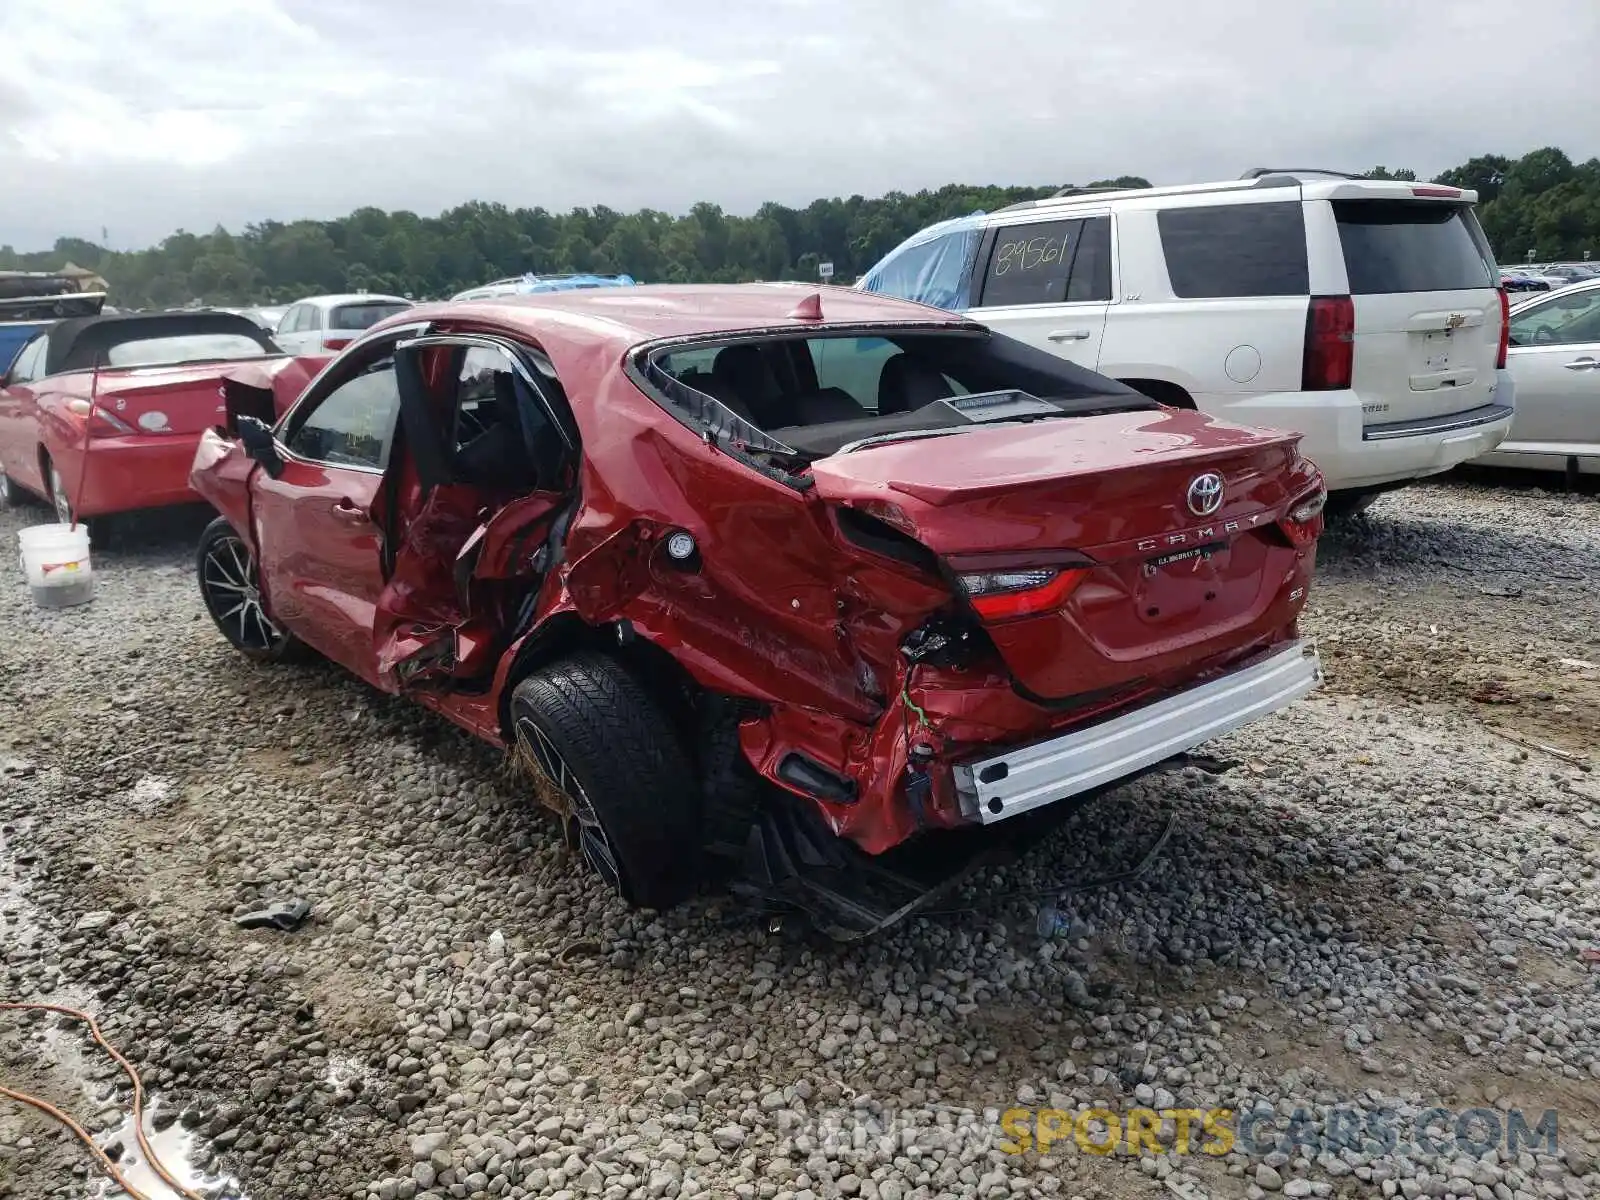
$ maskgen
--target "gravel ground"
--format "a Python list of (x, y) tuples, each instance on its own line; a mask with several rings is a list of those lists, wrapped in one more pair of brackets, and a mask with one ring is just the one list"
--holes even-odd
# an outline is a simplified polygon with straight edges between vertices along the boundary
[[(325, 667), (257, 668), (228, 651), (201, 610), (188, 561), (200, 519), (158, 521), (95, 553), (100, 595), (84, 610), (33, 610), (9, 551), (0, 561), (0, 998), (87, 1005), (141, 1069), (169, 1138), (216, 1194), (280, 1197), (682, 1196), (803, 1197), (1131, 1196), (1167, 1187), (1181, 1196), (1586, 1197), (1600, 1182), (1600, 783), (1590, 771), (1600, 711), (1600, 500), (1452, 480), (1396, 493), (1326, 540), (1307, 628), (1321, 639), (1329, 685), (1298, 707), (1213, 746), (1232, 767), (1152, 776), (1086, 808), (1021, 863), (973, 882), (950, 914), (916, 919), (867, 945), (843, 948), (773, 931), (716, 896), (660, 918), (626, 911), (569, 859), (495, 756), (439, 721)], [(993, 1122), (1008, 1107), (1218, 1107), (1277, 1116), (1397, 1113), (1397, 1147), (1285, 1144), (1226, 1154), (1086, 1154), (1066, 1142), (1009, 1155)], [(65, 1103), (133, 1158), (113, 1072), (57, 1022), (0, 1013), (0, 1081)], [(84, 1151), (35, 1114), (0, 1099), (0, 1197), (102, 1196)], [(1406, 1124), (1427, 1108), (1559, 1111), (1559, 1153), (1419, 1146)], [(1061, 900), (1058, 936), (1041, 938), (1027, 891), (1137, 863), (1170, 819), (1172, 835), (1141, 877)], [(291, 934), (236, 929), (234, 914), (286, 895), (311, 900), (313, 919)], [(44, 513), (0, 513), (0, 547)]]

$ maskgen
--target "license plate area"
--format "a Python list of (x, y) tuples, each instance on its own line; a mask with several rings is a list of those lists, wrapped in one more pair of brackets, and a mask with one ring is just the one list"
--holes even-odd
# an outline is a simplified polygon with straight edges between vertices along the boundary
[(1195, 572), (1211, 562), (1214, 556), (1227, 548), (1228, 543), (1223, 540), (1183, 550), (1177, 551), (1147, 559), (1143, 565), (1143, 574), (1147, 577), (1155, 576), (1161, 570), (1175, 567)]
[(1442, 371), (1448, 369), (1451, 363), (1451, 358), (1455, 345), (1452, 331), (1445, 330), (1424, 333), (1423, 354), (1423, 371)]

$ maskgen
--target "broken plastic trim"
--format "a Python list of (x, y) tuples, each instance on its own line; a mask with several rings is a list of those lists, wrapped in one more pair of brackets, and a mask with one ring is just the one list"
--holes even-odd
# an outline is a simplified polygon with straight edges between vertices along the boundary
[(719, 438), (742, 443), (747, 450), (794, 458), (798, 456), (794, 449), (766, 434), (756, 426), (746, 421), (717, 399), (679, 381), (657, 363), (652, 355), (645, 362), (641, 372), (655, 390), (673, 406), (683, 409), (694, 423), (704, 428)]

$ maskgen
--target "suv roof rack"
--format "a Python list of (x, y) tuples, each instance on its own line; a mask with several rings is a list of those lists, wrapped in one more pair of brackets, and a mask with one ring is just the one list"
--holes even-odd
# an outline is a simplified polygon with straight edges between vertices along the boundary
[(1064, 187), (1052, 193), (1049, 198), (1053, 199), (1090, 193), (1138, 190), (1114, 184), (1105, 185), (1071, 186)]
[(1317, 168), (1280, 168), (1256, 167), (1246, 171), (1240, 176), (1240, 180), (1253, 180), (1274, 175), (1296, 175), (1313, 174), (1353, 180), (1364, 179), (1364, 176), (1333, 170)]

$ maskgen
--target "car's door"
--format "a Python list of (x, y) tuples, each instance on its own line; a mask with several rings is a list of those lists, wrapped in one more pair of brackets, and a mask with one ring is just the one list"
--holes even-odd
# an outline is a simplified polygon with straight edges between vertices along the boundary
[(1097, 369), (1114, 284), (1110, 214), (1075, 215), (1070, 218), (1055, 217), (998, 226), (987, 240), (974, 273), (974, 302), (969, 315), (1000, 332), (1092, 370)]
[(1515, 414), (1507, 448), (1550, 446), (1550, 453), (1573, 453), (1557, 447), (1579, 444), (1593, 446), (1600, 442), (1600, 286), (1558, 291), (1518, 311), (1511, 319), (1508, 364), (1516, 384)]
[(33, 383), (42, 374), (49, 334), (41, 333), (32, 338), (18, 353), (9, 370), (0, 382), (0, 466), (11, 480), (41, 494), (44, 489), (37, 451), (39, 443), (36, 400)]
[(489, 335), (435, 335), (401, 342), (396, 351), (407, 462), (395, 478), (394, 551), (386, 588), (379, 600), (374, 633), (375, 653), (382, 686), (393, 689), (476, 676), (493, 666), (496, 653), (514, 632), (502, 619), (506, 611), (520, 611), (535, 592), (545, 562), (537, 554), (574, 484), (577, 434), (549, 361), (530, 348)]
[(300, 316), (303, 306), (297, 304), (289, 307), (281, 317), (273, 336), (275, 341), (286, 353), (297, 354), (301, 352), (298, 334)]
[(303, 336), (302, 347), (299, 353), (322, 353), (325, 349), (327, 313), (319, 304), (308, 304), (303, 306), (302, 324)]
[(399, 396), (391, 351), (385, 345), (343, 364), (335, 375), (325, 378), (287, 414), (277, 433), (283, 464), (276, 476), (264, 469), (251, 476), (252, 515), (262, 587), (275, 616), (296, 636), (376, 685), (372, 638), (375, 605), (384, 585), (383, 521), (379, 510), (399, 414)]

